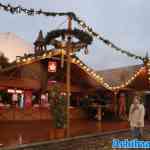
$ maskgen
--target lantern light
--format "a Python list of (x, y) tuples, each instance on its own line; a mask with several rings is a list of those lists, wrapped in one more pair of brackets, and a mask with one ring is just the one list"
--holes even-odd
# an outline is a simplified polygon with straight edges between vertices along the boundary
[(16, 61), (17, 63), (21, 62), (21, 57), (20, 56), (16, 56)]
[(72, 63), (75, 63), (76, 59), (74, 57), (72, 60)]
[(83, 64), (81, 63), (78, 65), (83, 66)]
[(44, 59), (46, 57), (46, 53), (44, 53), (43, 55)]
[(49, 61), (48, 64), (48, 72), (56, 72), (57, 70), (57, 63), (53, 61)]
[(88, 67), (84, 66), (83, 69), (86, 69)]
[(77, 60), (76, 63), (80, 63), (80, 60)]
[(31, 61), (31, 58), (30, 57), (26, 60)]
[(8, 89), (7, 92), (10, 93), (15, 93), (15, 90), (13, 89)]
[(26, 62), (26, 59), (24, 57), (23, 62)]

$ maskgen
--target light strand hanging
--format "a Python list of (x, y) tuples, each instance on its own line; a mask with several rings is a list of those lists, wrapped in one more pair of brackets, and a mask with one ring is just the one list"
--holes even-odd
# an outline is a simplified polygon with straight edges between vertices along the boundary
[(117, 51), (121, 52), (122, 54), (126, 54), (127, 56), (135, 59), (140, 59), (138, 60), (144, 61), (145, 59), (146, 58), (136, 55), (135, 54), (121, 48), (117, 46), (109, 40), (104, 38), (105, 37), (103, 37), (98, 33), (96, 32), (90, 27), (82, 20), (81, 19), (76, 17), (75, 19), (79, 25), (80, 26), (86, 31), (92, 35), (94, 37), (95, 37), (101, 41), (105, 44), (110, 48), (112, 48), (116, 50)]
[(83, 20), (76, 16), (76, 14), (72, 12), (53, 12), (43, 11), (42, 9), (36, 10), (32, 8), (28, 9), (23, 7), (19, 5), (20, 6), (13, 6), (9, 4), (7, 5), (3, 5), (5, 4), (0, 3), (0, 9), (4, 9), (3, 10), (11, 13), (12, 14), (19, 14), (23, 13), (29, 16), (40, 15), (56, 17), (57, 16), (71, 16), (73, 20), (77, 22), (79, 25), (93, 36), (99, 39), (100, 40), (109, 47), (115, 49), (117, 51), (122, 52), (120, 53), (125, 54), (129, 57), (133, 57), (131, 58), (138, 59), (144, 61), (145, 58), (134, 54), (135, 53), (132, 53), (127, 50), (125, 50), (117, 46), (110, 41), (111, 40), (106, 39), (96, 32), (83, 21)]

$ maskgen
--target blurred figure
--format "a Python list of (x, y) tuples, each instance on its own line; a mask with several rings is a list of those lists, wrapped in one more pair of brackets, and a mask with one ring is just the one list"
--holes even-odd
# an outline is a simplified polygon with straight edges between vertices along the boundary
[(3, 107), (4, 107), (4, 105), (1, 95), (0, 97), (0, 108)]
[(135, 138), (139, 138), (143, 135), (144, 119), (145, 113), (145, 109), (143, 104), (140, 104), (140, 98), (137, 96), (135, 96), (133, 100), (133, 102), (130, 107), (129, 114), (129, 119), (131, 130), (132, 136)]
[(125, 119), (126, 117), (126, 103), (125, 94), (123, 93), (121, 93), (119, 97), (119, 116), (121, 119)]

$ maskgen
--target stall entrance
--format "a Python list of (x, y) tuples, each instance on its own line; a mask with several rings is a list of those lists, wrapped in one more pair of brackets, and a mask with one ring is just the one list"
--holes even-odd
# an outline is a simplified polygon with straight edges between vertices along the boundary
[(144, 103), (146, 112), (146, 116), (145, 116), (147, 120), (150, 120), (150, 94), (146, 94), (148, 95), (145, 95), (145, 99)]

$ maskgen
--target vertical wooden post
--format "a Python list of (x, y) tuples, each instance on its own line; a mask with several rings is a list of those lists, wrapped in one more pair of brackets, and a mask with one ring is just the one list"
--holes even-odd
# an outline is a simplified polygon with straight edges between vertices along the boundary
[[(70, 91), (71, 77), (71, 63), (70, 50), (71, 46), (70, 48), (71, 37), (68, 37), (68, 45), (66, 51), (67, 49), (67, 54), (66, 52), (67, 56), (67, 73), (66, 71), (67, 75), (66, 78), (67, 92), (67, 137), (71, 136), (70, 135), (70, 108), (69, 110), (70, 104), (70, 97), (71, 93)], [(69, 15), (68, 18), (68, 30), (72, 30), (72, 19)]]
[(114, 91), (114, 110), (116, 118), (117, 116), (117, 108), (118, 110), (117, 101), (117, 96), (118, 92), (116, 91)]

